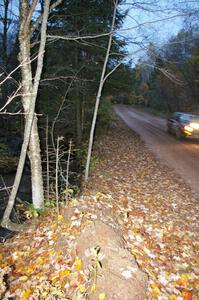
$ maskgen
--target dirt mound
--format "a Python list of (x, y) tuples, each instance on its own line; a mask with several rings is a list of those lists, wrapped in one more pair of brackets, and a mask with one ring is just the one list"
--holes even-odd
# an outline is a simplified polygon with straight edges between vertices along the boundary
[(95, 221), (85, 227), (84, 231), (81, 234), (77, 242), (77, 250), (78, 256), (83, 260), (83, 267), (89, 269), (93, 282), (93, 299), (99, 299), (99, 294), (105, 294), (106, 299), (119, 300), (138, 300), (144, 299), (147, 286), (147, 275), (139, 269), (134, 257), (130, 253), (124, 246), (124, 242), (120, 234), (114, 230), (114, 229), (100, 221)]

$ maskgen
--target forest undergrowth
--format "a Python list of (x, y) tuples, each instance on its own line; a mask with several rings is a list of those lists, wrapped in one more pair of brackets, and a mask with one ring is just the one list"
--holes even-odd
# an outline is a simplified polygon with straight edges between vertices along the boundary
[[(199, 276), (197, 266), (198, 240), (197, 200), (189, 188), (174, 172), (161, 164), (147, 148), (138, 136), (119, 121), (115, 120), (108, 135), (99, 139), (94, 150), (98, 158), (98, 164), (92, 172), (92, 176), (88, 185), (84, 187), (82, 195), (73, 199), (60, 209), (59, 216), (54, 209), (49, 209), (38, 219), (34, 230), (17, 234), (0, 246), (0, 291), (1, 299), (91, 299), (92, 293), (95, 289), (94, 280), (89, 272), (85, 270), (81, 260), (76, 254), (76, 242), (77, 238), (87, 223), (98, 219), (120, 230), (125, 241), (126, 246), (135, 257), (141, 269), (148, 274), (149, 280), (147, 295), (147, 299), (160, 300), (198, 300)], [(103, 293), (98, 296), (100, 300), (106, 299), (106, 295)]]

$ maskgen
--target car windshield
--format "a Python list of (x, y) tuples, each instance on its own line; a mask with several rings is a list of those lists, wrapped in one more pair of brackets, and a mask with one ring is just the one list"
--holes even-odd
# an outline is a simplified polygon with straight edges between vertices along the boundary
[(199, 116), (195, 115), (181, 115), (180, 118), (182, 121), (186, 121), (195, 122), (199, 123)]

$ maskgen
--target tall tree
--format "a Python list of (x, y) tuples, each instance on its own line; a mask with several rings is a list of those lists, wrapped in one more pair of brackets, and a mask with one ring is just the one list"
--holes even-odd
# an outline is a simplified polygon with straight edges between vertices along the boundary
[(20, 50), (19, 59), (21, 67), (22, 79), (22, 87), (23, 91), (22, 96), (22, 102), (25, 113), (25, 127), (23, 144), (13, 187), (9, 199), (7, 207), (4, 213), (3, 219), (1, 224), (3, 227), (15, 230), (17, 229), (16, 224), (13, 225), (10, 220), (10, 216), (14, 203), (16, 195), (20, 182), (24, 166), (28, 145), (30, 145), (29, 149), (31, 166), (33, 197), (33, 203), (36, 208), (43, 208), (44, 203), (43, 200), (43, 184), (41, 168), (40, 149), (37, 125), (37, 120), (35, 114), (35, 107), (39, 84), (43, 66), (43, 62), (46, 40), (46, 34), (48, 15), (49, 14), (50, 0), (45, 0), (42, 18), (41, 33), (40, 44), (37, 59), (37, 66), (34, 78), (32, 73), (31, 64), (30, 40), (31, 38), (31, 20), (37, 4), (37, 0), (33, 1), (31, 5), (25, 0), (20, 0), (20, 31), (19, 36)]
[(106, 73), (108, 62), (109, 57), (113, 38), (113, 33), (115, 26), (116, 15), (118, 3), (118, 1), (116, 0), (114, 3), (113, 17), (112, 22), (110, 29), (110, 33), (107, 48), (103, 66), (97, 94), (96, 99), (93, 117), (90, 133), (90, 135), (88, 149), (86, 164), (85, 173), (85, 181), (87, 182), (88, 180), (90, 164), (91, 158), (91, 154), (93, 145), (94, 133), (96, 125), (98, 110), (101, 98), (102, 90), (104, 86), (105, 82), (107, 78), (110, 74), (111, 72), (107, 74)]

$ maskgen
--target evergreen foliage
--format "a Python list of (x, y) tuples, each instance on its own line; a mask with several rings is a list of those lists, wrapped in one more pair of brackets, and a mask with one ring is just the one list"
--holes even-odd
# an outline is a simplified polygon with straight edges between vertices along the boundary
[[(39, 111), (49, 115), (50, 124), (52, 122), (59, 107), (64, 98), (66, 98), (64, 107), (62, 110), (59, 121), (56, 125), (56, 130), (59, 131), (61, 127), (66, 129), (65, 135), (71, 135), (78, 144), (82, 142), (83, 138), (88, 136), (95, 99), (107, 46), (108, 39), (108, 35), (103, 35), (109, 33), (112, 18), (113, 8), (113, 2), (102, 0), (88, 1), (65, 1), (59, 7), (50, 19), (48, 30), (50, 35), (56, 35), (68, 37), (90, 36), (101, 35), (103, 36), (94, 39), (86, 38), (78, 40), (58, 40), (47, 45), (47, 52), (43, 82), (41, 86), (39, 102)], [(130, 68), (122, 64), (118, 69), (113, 77), (109, 79), (105, 87), (103, 95), (109, 102), (112, 95), (117, 94), (124, 87), (124, 81), (120, 79), (123, 73), (129, 83)], [(112, 70), (121, 60), (126, 54), (124, 50), (125, 41), (114, 35), (114, 40), (108, 65), (108, 72)], [(122, 24), (125, 16), (117, 10), (116, 27), (119, 28)]]

